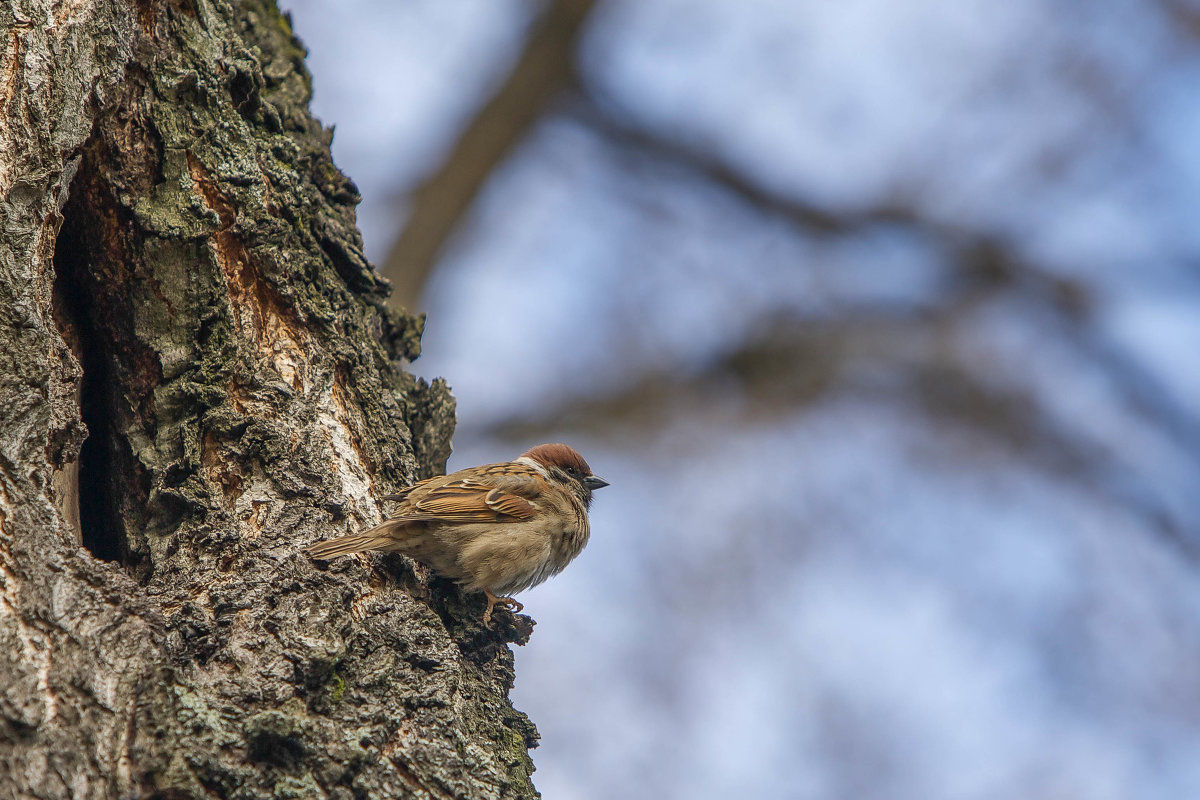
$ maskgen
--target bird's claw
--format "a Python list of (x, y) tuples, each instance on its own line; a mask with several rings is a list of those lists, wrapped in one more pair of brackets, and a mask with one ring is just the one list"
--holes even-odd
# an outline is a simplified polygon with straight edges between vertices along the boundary
[(523, 611), (524, 606), (513, 598), (498, 596), (489, 591), (485, 591), (487, 599), (487, 605), (483, 617), (484, 626), (490, 627), (491, 616), (493, 610), (496, 605), (502, 605), (508, 608), (514, 613), (518, 613)]
[(523, 604), (512, 598), (502, 598), (502, 604), (506, 606), (514, 613), (520, 613), (524, 608)]

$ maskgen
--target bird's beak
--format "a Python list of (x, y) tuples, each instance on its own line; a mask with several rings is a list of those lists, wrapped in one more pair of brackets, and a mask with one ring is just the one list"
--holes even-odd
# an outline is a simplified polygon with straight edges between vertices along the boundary
[(610, 485), (606, 480), (594, 475), (590, 475), (582, 481), (589, 490), (595, 490), (606, 487)]

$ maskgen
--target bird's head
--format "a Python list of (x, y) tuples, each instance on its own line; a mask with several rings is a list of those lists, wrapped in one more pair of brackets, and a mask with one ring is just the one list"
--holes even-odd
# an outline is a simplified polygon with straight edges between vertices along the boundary
[(522, 458), (527, 458), (535, 462), (546, 470), (551, 480), (558, 482), (578, 497), (584, 504), (585, 508), (590, 506), (593, 491), (609, 485), (607, 481), (595, 475), (587, 463), (577, 451), (569, 446), (561, 443), (549, 443), (536, 446), (522, 454)]

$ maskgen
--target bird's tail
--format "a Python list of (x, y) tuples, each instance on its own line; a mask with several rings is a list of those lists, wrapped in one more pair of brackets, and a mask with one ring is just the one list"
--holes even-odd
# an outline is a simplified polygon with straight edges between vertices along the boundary
[(311, 557), (326, 560), (343, 555), (374, 550), (396, 550), (398, 544), (392, 524), (386, 523), (360, 534), (335, 538), (319, 542), (304, 549)]

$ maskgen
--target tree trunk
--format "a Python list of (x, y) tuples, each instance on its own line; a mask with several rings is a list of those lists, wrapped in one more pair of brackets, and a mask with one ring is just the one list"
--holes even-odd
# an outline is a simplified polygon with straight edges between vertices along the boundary
[(354, 218), (357, 190), (331, 163), (328, 132), (307, 113), (310, 85), (301, 47), (271, 0), (138, 0), (10, 0), (0, 10), (6, 32), (0, 64), (0, 745), (0, 797), (77, 798), (156, 797), (529, 797), (535, 729), (506, 699), (513, 677), (509, 641), (525, 640), (531, 622), (500, 613), (490, 630), (479, 624), (482, 603), (399, 556), (354, 557), (319, 566), (298, 551), (308, 543), (380, 521), (378, 496), (443, 468), (453, 424), (453, 402), (444, 384), (427, 385), (402, 372), (400, 360), (418, 355), (421, 319), (385, 308), (388, 290), (364, 259)]

